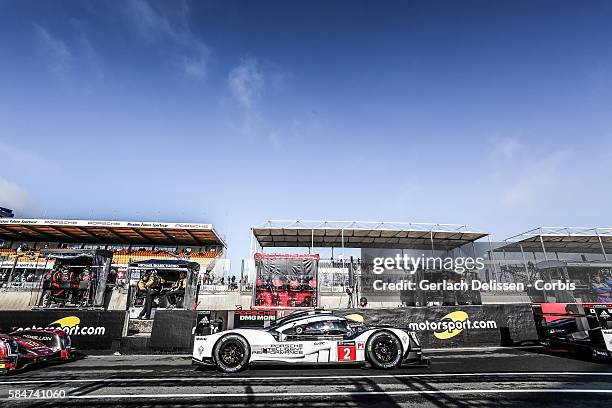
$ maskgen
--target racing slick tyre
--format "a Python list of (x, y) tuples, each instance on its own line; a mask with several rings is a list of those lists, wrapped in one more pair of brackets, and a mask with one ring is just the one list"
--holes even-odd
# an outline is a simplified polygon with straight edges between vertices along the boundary
[(380, 331), (373, 334), (368, 340), (366, 346), (366, 353), (367, 359), (371, 364), (374, 367), (378, 369), (390, 369), (400, 365), (402, 357), (402, 345), (398, 337), (394, 334), (388, 331)]
[(244, 337), (236, 334), (229, 334), (220, 338), (213, 348), (213, 358), (216, 365), (219, 370), (228, 373), (232, 373), (240, 371), (247, 367), (250, 357), (250, 346)]

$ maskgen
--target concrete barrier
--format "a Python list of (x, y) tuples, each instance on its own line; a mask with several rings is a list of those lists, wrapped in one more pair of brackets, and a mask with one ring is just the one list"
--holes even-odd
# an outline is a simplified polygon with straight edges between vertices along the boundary
[[(419, 336), (424, 348), (432, 348), (507, 346), (526, 345), (537, 341), (537, 335), (531, 311), (530, 304), (499, 304), (495, 305), (411, 307), (393, 308), (339, 309), (335, 312), (345, 315), (361, 315), (365, 324), (373, 326), (387, 325), (415, 331)], [(19, 327), (35, 325), (43, 327), (52, 326), (75, 326), (77, 331), (85, 327), (104, 328), (104, 334), (96, 331), (83, 333), (75, 339), (82, 351), (97, 348), (109, 351), (118, 349), (117, 342), (121, 338), (121, 352), (129, 353), (165, 352), (163, 353), (188, 352), (192, 339), (192, 330), (196, 323), (197, 311), (164, 311), (156, 315), (154, 322), (147, 322), (153, 331), (127, 337), (127, 313), (118, 311), (93, 311), (55, 310), (53, 311), (10, 311), (0, 312), (0, 330), (9, 331)], [(212, 312), (216, 320), (221, 319), (223, 329), (234, 324), (234, 310), (218, 310)], [(58, 324), (59, 320), (68, 323)]]
[(238, 306), (242, 306), (242, 308), (247, 309), (251, 307), (252, 298), (250, 294), (243, 294), (239, 291), (225, 291), (227, 292), (209, 293), (201, 293), (198, 297), (198, 303), (197, 310), (233, 310)]
[[(498, 305), (444, 306), (362, 309), (339, 309), (335, 312), (344, 315), (360, 315), (366, 325), (377, 326), (386, 325), (416, 331), (424, 348), (482, 347), (493, 346), (513, 346), (534, 344), (538, 340), (531, 311), (530, 304), (499, 304)], [(191, 332), (196, 320), (194, 311), (168, 311), (155, 317), (154, 332), (155, 341), (146, 344), (148, 350), (142, 349), (136, 352), (170, 352), (187, 351), (191, 342)], [(223, 323), (223, 328), (234, 326), (234, 310), (212, 311)]]
[(385, 325), (411, 330), (417, 332), (424, 348), (474, 347), (493, 346), (507, 346), (537, 343), (537, 336), (535, 325), (531, 312), (530, 304), (491, 304), (485, 305), (411, 307), (387, 309), (341, 309), (336, 312), (345, 315), (362, 315), (365, 324), (374, 326)]
[(33, 293), (30, 291), (6, 291), (2, 290), (4, 291), (0, 291), (0, 311), (5, 310), (30, 310), (35, 303), (38, 293)]
[(70, 334), (72, 342), (78, 351), (89, 353), (109, 353), (119, 350), (120, 342), (127, 332), (127, 312), (123, 311), (82, 310), (70, 309), (54, 309), (52, 310), (22, 310), (0, 311), (0, 333), (7, 333), (22, 329), (35, 328), (42, 329), (46, 328), (53, 329), (61, 329)]

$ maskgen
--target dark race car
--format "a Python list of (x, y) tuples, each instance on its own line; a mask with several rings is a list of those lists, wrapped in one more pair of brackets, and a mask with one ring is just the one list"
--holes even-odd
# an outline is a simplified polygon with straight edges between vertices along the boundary
[(578, 356), (583, 356), (601, 360), (612, 361), (612, 303), (543, 303), (532, 305), (532, 311), (540, 343), (552, 351), (565, 351)]
[(13, 371), (22, 369), (33, 364), (55, 361), (65, 361), (74, 358), (74, 353), (69, 335), (61, 330), (22, 330), (8, 334), (0, 334), (0, 374), (7, 374)]

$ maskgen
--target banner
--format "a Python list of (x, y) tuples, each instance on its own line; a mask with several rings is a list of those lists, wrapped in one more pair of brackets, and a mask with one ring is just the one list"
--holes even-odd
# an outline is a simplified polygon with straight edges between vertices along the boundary
[(192, 332), (197, 322), (197, 312), (190, 310), (158, 310), (155, 314), (151, 335), (151, 339), (150, 343), (151, 349), (159, 351), (190, 351), (193, 340)]
[(214, 334), (228, 329), (228, 311), (210, 310), (197, 310), (197, 322), (193, 333), (200, 336)]
[(34, 310), (30, 311), (0, 311), (0, 333), (7, 333), (24, 329), (61, 329), (69, 334), (73, 344), (77, 350), (85, 352), (97, 350), (114, 351), (119, 349), (121, 339), (127, 324), (127, 312), (123, 311), (62, 310), (47, 310), (41, 311)]
[(390, 309), (344, 309), (335, 311), (339, 314), (359, 319), (363, 318), (364, 324), (372, 326), (382, 326), (387, 325), (416, 332), (424, 348), (474, 347), (491, 346), (506, 346), (537, 343), (538, 337), (529, 304), (499, 304), (497, 305), (482, 305), (411, 307)]
[(276, 319), (276, 311), (270, 310), (235, 310), (233, 313), (233, 328), (263, 328), (266, 322), (272, 321)]
[(193, 229), (212, 230), (212, 224), (182, 223), (145, 222), (121, 221), (82, 220), (30, 219), (0, 218), (0, 224), (15, 225), (57, 226), (80, 226), (80, 227), (95, 226), (125, 228), (146, 228), (175, 229)]

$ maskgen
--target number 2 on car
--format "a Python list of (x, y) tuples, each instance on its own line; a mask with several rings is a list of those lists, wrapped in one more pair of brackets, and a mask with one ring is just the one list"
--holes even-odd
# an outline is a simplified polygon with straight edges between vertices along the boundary
[(356, 349), (355, 345), (338, 345), (337, 354), (338, 352), (338, 361), (355, 361), (356, 359)]

